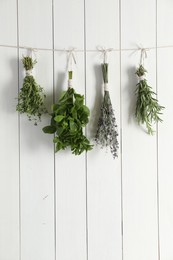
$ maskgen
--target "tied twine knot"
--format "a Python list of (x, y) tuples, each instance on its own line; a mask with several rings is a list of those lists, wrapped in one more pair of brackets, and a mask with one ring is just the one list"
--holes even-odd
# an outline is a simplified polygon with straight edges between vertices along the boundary
[(138, 48), (141, 50), (140, 61), (140, 65), (143, 65), (144, 67), (144, 61), (147, 57), (147, 51), (149, 51), (149, 49), (147, 48)]
[(32, 70), (26, 70), (26, 76), (31, 76), (32, 74)]
[(97, 47), (97, 50), (101, 52), (102, 52), (103, 56), (103, 63), (107, 63), (108, 53), (109, 52), (113, 51), (113, 48), (98, 47)]
[(108, 83), (104, 83), (103, 85), (104, 87), (104, 91), (109, 91)]
[[(144, 61), (147, 57), (147, 51), (149, 51), (149, 48), (147, 48), (139, 47), (140, 52), (141, 50), (140, 59), (140, 68), (142, 66), (145, 71), (144, 66)], [(143, 76), (138, 76), (138, 78), (139, 82), (144, 80), (145, 79), (145, 75), (141, 75)]]
[(38, 52), (38, 49), (29, 47), (23, 47), (27, 49), (28, 55), (29, 57), (30, 55), (32, 59), (33, 57), (33, 55), (35, 59), (37, 59), (36, 52)]
[[(107, 63), (108, 57), (108, 53), (114, 50), (113, 49), (113, 48), (98, 47), (97, 50), (101, 52), (102, 52), (103, 56), (103, 62), (104, 64)], [(104, 89), (104, 91), (109, 91), (108, 83), (104, 83), (103, 85)]]
[(68, 88), (71, 88), (73, 84), (73, 83), (72, 79), (69, 79), (68, 82)]
[(144, 80), (145, 78), (145, 76), (141, 76), (138, 78), (139, 82)]
[[(72, 49), (66, 50), (66, 51), (68, 55), (67, 58), (67, 66), (68, 72), (71, 71), (73, 72), (73, 63), (76, 64), (76, 60), (75, 53), (76, 48), (70, 48)], [(68, 79), (68, 88), (71, 88), (73, 84), (72, 79)]]
[(67, 61), (68, 71), (73, 71), (73, 61), (75, 65), (76, 64), (76, 60), (75, 53), (76, 48), (72, 48), (68, 50), (66, 50), (66, 51), (68, 55), (67, 57)]

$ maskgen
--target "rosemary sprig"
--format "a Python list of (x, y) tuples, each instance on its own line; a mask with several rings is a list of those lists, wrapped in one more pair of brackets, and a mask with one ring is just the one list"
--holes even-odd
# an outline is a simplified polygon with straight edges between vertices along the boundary
[(137, 96), (137, 98), (135, 116), (137, 120), (138, 124), (145, 124), (147, 129), (148, 134), (153, 135), (154, 131), (152, 127), (152, 123), (162, 122), (162, 119), (160, 118), (161, 112), (164, 108), (164, 107), (159, 105), (157, 99), (155, 98), (156, 94), (148, 84), (146, 79), (145, 78), (146, 72), (145, 68), (141, 65), (140, 65), (135, 74), (139, 77), (139, 83), (137, 84), (137, 88), (135, 92)]
[[(100, 145), (102, 149), (104, 147), (109, 147), (113, 157), (114, 158), (118, 156), (118, 150), (119, 146), (117, 138), (118, 136), (116, 120), (114, 114), (110, 97), (109, 91), (105, 89), (104, 94), (103, 103), (101, 107), (101, 111), (100, 116), (98, 122), (98, 126), (95, 138), (96, 144)], [(104, 63), (102, 64), (101, 64), (103, 79), (104, 83), (107, 84), (108, 82), (108, 63)]]
[(23, 56), (22, 62), (24, 67), (26, 71), (26, 75), (24, 79), (23, 86), (20, 91), (18, 98), (18, 103), (16, 107), (16, 109), (20, 114), (25, 113), (30, 121), (34, 119), (34, 124), (37, 125), (38, 121), (41, 121), (41, 115), (45, 113), (47, 113), (47, 111), (44, 105), (44, 100), (46, 96), (43, 91), (43, 88), (39, 85), (37, 83), (35, 79), (31, 74), (31, 72), (34, 66), (37, 62), (37, 61), (28, 56), (24, 57)]

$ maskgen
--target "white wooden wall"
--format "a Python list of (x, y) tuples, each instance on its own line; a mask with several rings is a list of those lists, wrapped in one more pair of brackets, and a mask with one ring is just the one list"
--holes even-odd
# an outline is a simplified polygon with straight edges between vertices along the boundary
[[(173, 260), (173, 168), (172, 164), (173, 130), (172, 118), (173, 82), (172, 78), (173, 44), (172, 26), (173, 22), (173, 0), (19, 0), (0, 0), (0, 157), (0, 260), (144, 260)], [(111, 154), (96, 147), (89, 153), (76, 157), (68, 151), (55, 154), (51, 136), (42, 133), (42, 127), (49, 123), (49, 118), (45, 116), (37, 128), (23, 116), (19, 116), (15, 110), (18, 92), (23, 80), (22, 55), (27, 53), (25, 49), (11, 47), (26, 46), (41, 49), (36, 53), (38, 62), (35, 69), (36, 80), (46, 89), (48, 107), (58, 96), (62, 90), (67, 88), (66, 63), (66, 54), (62, 52), (53, 52), (52, 48), (59, 49), (74, 47), (81, 50), (95, 50), (99, 45), (119, 50), (109, 54), (110, 74), (109, 72), (110, 91), (119, 129), (120, 150), (118, 159), (113, 160)], [(141, 44), (144, 47), (152, 47), (145, 62), (148, 73), (148, 80), (158, 94), (159, 102), (166, 107), (163, 117), (165, 123), (157, 125), (155, 136), (148, 136), (134, 121), (134, 107), (135, 101), (134, 92), (137, 81), (134, 73), (140, 57), (140, 51), (131, 51)], [(85, 95), (87, 104), (91, 110), (90, 122), (86, 130), (88, 137), (92, 139), (96, 130), (101, 98), (101, 85), (102, 79), (100, 67), (102, 60), (99, 52), (78, 52), (74, 78), (76, 90)]]

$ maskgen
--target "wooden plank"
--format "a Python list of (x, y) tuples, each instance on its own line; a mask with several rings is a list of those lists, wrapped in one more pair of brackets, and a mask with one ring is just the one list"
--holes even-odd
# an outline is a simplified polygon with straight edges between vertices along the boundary
[(52, 1), (39, 1), (31, 0), (29, 1), (25, 0), (21, 0), (23, 1), (19, 1), (19, 33), (20, 45), (35, 48), (52, 48)]
[(10, 0), (6, 1), (1, 1), (0, 4), (0, 25), (1, 23), (0, 30), (0, 36), (1, 34), (0, 40), (0, 44), (11, 45), (16, 45), (17, 43), (17, 31), (16, 33), (17, 27), (17, 12), (16, 0)]
[[(56, 243), (57, 259), (65, 260), (70, 258), (79, 260), (80, 259), (86, 259), (86, 232), (85, 227), (86, 215), (85, 209), (86, 205), (85, 190), (85, 152), (79, 156), (72, 155), (69, 148), (65, 151), (61, 151), (56, 154), (55, 162), (56, 164), (56, 224)], [(56, 53), (55, 58), (55, 71), (56, 93), (55, 100), (57, 101), (61, 92), (62, 91), (67, 89), (67, 76), (64, 74), (66, 70), (66, 55), (61, 53)], [(83, 54), (79, 54), (76, 56), (78, 67), (74, 69), (74, 86), (75, 90), (79, 93), (84, 94), (84, 79), (83, 75), (84, 71), (83, 63), (84, 65)]]
[(111, 0), (103, 1), (95, 0), (94, 2), (91, 0), (87, 0), (86, 3), (86, 44), (88, 49), (95, 49), (99, 46), (102, 46), (108, 48), (119, 48), (119, 1), (117, 0)]
[[(26, 260), (33, 259), (33, 260), (40, 259), (44, 260), (49, 259), (53, 260), (55, 255), (54, 240), (54, 154), (52, 142), (52, 136), (46, 135), (42, 132), (42, 127), (49, 124), (49, 116), (43, 116), (42, 122), (35, 126), (33, 122), (28, 121), (26, 115), (22, 115), (20, 122), (20, 130), (21, 136), (20, 140), (21, 154), (21, 166), (20, 164), (21, 172), (21, 251), (22, 259)], [(40, 51), (36, 53), (38, 62), (35, 66), (34, 74), (37, 81), (44, 89), (48, 98), (47, 103), (47, 107), (49, 107), (52, 100), (52, 84), (53, 86), (52, 77), (53, 73), (52, 64), (53, 64), (52, 57), (52, 52), (46, 51)], [(21, 62), (20, 72), (21, 86), (24, 73)], [(21, 50), (20, 57), (28, 52)]]
[[(124, 231), (123, 235), (124, 247), (124, 259), (158, 259), (158, 240), (157, 217), (157, 151), (156, 134), (152, 136), (147, 135), (143, 127), (138, 126), (134, 117), (135, 111), (135, 104), (136, 100), (135, 93), (137, 79), (134, 73), (140, 61), (140, 52), (126, 51), (122, 52), (121, 76), (122, 84), (122, 145), (123, 155), (122, 160), (123, 170), (123, 213)], [(156, 43), (156, 2), (148, 0), (142, 3), (135, 0), (126, 1), (122, 0), (121, 11), (121, 42), (122, 48), (135, 48), (139, 45), (144, 48), (151, 47), (155, 47)], [(147, 78), (149, 83), (155, 90), (156, 86), (156, 55), (155, 50), (148, 51), (148, 57), (145, 62), (145, 66), (148, 71)]]
[[(122, 259), (121, 217), (121, 154), (119, 150), (119, 158), (114, 160), (109, 150), (106, 153), (106, 150), (99, 147), (95, 146), (93, 150), (87, 154), (87, 160), (88, 194), (88, 237), (89, 259)], [(119, 1), (90, 1), (86, 1), (86, 49), (95, 49), (99, 46), (109, 48), (119, 49)], [(88, 136), (94, 143), (101, 103), (103, 99), (102, 78), (101, 69), (100, 65), (103, 61), (103, 55), (97, 52), (95, 53), (87, 53), (86, 68), (87, 105), (90, 107), (91, 111), (90, 123), (87, 129)], [(119, 52), (113, 52), (108, 54), (109, 70), (110, 93), (120, 134), (120, 76)], [(120, 138), (119, 134), (119, 143), (121, 143)]]
[(84, 43), (84, 1), (78, 0), (69, 1), (67, 0), (54, 0), (54, 24), (55, 44), (55, 48), (59, 49), (67, 49), (73, 47), (77, 48), (78, 49), (83, 49)]
[[(73, 259), (77, 260), (86, 259), (86, 214), (85, 210), (86, 206), (86, 200), (85, 193), (86, 195), (85, 170), (85, 152), (79, 156), (72, 155), (69, 148), (65, 151), (61, 151), (56, 154), (55, 164), (56, 170), (56, 246), (57, 258), (62, 260)], [(72, 1), (64, 0), (54, 0), (55, 34), (55, 48), (61, 48), (59, 49), (74, 47), (79, 49), (83, 49), (84, 43), (84, 6), (83, 1), (77, 0)], [(67, 58), (66, 53), (56, 52), (55, 55), (55, 100), (57, 100), (62, 90), (67, 90)], [(85, 94), (84, 69), (84, 53), (77, 53), (76, 56), (77, 64), (74, 68), (74, 87), (78, 93)]]
[[(132, 259), (158, 259), (158, 242), (157, 237), (158, 233), (157, 226), (157, 160), (156, 135), (150, 137), (146, 132), (144, 128), (138, 125), (134, 117), (135, 111), (135, 103), (136, 101), (135, 92), (137, 81), (135, 74), (136, 68), (139, 62), (140, 56), (139, 52), (134, 53), (130, 52), (123, 52), (122, 55), (122, 133), (122, 149), (123, 153), (122, 157), (123, 169), (123, 219), (124, 231), (123, 235), (124, 247), (124, 259), (128, 260)], [(149, 51), (147, 60), (145, 62), (145, 66), (148, 72), (147, 78), (149, 83), (155, 90), (156, 82), (156, 75), (155, 50)]]
[[(42, 127), (48, 124), (49, 120), (48, 116), (43, 117), (42, 121), (36, 128), (32, 123), (27, 120), (26, 116), (21, 116), (21, 201), (21, 220), (22, 224), (21, 229), (21, 254), (23, 259), (54, 259), (55, 255), (54, 226), (54, 161), (53, 146), (51, 142), (51, 136), (45, 135), (42, 131)], [(52, 2), (48, 1), (43, 1), (40, 7), (40, 2), (32, 0), (30, 2), (23, 0), (25, 1), (19, 1), (19, 44), (21, 45), (38, 48), (52, 48)], [(38, 61), (35, 71), (37, 81), (45, 90), (48, 97), (47, 102), (49, 106), (52, 101), (53, 83), (52, 51), (40, 51), (36, 53)], [(20, 69), (21, 81), (21, 87), (23, 75), (23, 69), (22, 65)], [(21, 50), (20, 57), (28, 52)]]
[[(121, 161), (121, 154), (119, 150), (119, 157), (114, 160), (109, 149), (102, 149), (98, 146), (95, 146), (93, 150), (88, 153), (87, 158), (88, 192), (88, 220), (89, 238), (89, 259), (103, 259), (107, 258), (112, 259), (121, 259), (122, 255), (121, 244), (122, 240), (121, 235)], [(103, 94), (102, 85), (102, 78), (100, 62), (101, 62), (99, 53), (92, 54), (87, 54), (87, 105), (90, 107), (91, 111), (90, 123), (87, 129), (89, 138), (94, 142), (94, 139), (96, 132), (101, 103), (103, 99), (102, 92)], [(120, 99), (119, 78), (115, 72), (119, 71), (119, 53), (111, 53), (109, 56), (109, 79), (110, 93), (113, 107), (115, 111), (115, 115), (120, 133)], [(120, 142), (120, 134), (119, 136), (119, 144)]]
[(146, 0), (142, 2), (141, 1), (133, 0), (122, 0), (121, 3), (121, 36), (122, 48), (137, 48), (142, 46), (143, 47), (154, 47), (155, 45), (155, 40), (156, 22), (155, 24), (156, 16), (156, 9), (155, 0)]
[(173, 23), (173, 14), (172, 16), (173, 10), (173, 2), (171, 1), (170, 0), (165, 2), (164, 0), (157, 0), (157, 34), (158, 46), (166, 45), (167, 46), (173, 45), (173, 36), (171, 30), (171, 26)]
[(173, 143), (172, 134), (173, 127), (172, 124), (172, 103), (173, 97), (171, 76), (172, 72), (171, 65), (172, 67), (173, 51), (172, 47), (165, 49), (158, 49), (158, 93), (159, 103), (166, 107), (162, 114), (163, 123), (159, 125), (158, 151), (159, 179), (159, 192), (160, 224), (160, 247), (161, 259), (167, 260), (172, 258), (173, 252), (172, 244), (173, 238), (173, 215), (172, 192), (173, 179), (172, 174), (173, 170), (172, 161), (172, 151), (171, 153)]
[(0, 141), (1, 145), (0, 154), (1, 161), (0, 168), (0, 206), (1, 204), (0, 217), (1, 220), (0, 225), (0, 259), (9, 260), (13, 259), (18, 260), (19, 258), (19, 149), (18, 126), (18, 115), (16, 111), (16, 100), (18, 89), (18, 81), (17, 58), (17, 50), (9, 48), (4, 48), (0, 47), (0, 76), (1, 80), (0, 97), (0, 116), (1, 120), (0, 135)]

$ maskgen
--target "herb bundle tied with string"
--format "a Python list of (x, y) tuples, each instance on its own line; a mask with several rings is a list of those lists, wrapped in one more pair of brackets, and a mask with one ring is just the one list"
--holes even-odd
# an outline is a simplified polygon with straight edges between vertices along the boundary
[(116, 121), (112, 105), (108, 88), (108, 64), (106, 60), (107, 51), (110, 51), (110, 49), (106, 50), (107, 49), (103, 49), (104, 57), (104, 62), (101, 66), (104, 84), (104, 93), (103, 102), (101, 108), (100, 116), (98, 121), (98, 125), (96, 134), (95, 139), (96, 144), (100, 145), (102, 149), (104, 147), (108, 148), (109, 147), (113, 157), (114, 158), (118, 156), (118, 150), (119, 146), (118, 139), (118, 134)]
[(32, 74), (32, 71), (34, 66), (37, 62), (38, 61), (32, 59), (32, 57), (28, 56), (23, 56), (22, 61), (24, 67), (26, 71), (26, 75), (23, 82), (23, 85), (19, 93), (18, 99), (18, 103), (16, 107), (16, 110), (21, 114), (26, 113), (27, 117), (28, 117), (29, 121), (34, 121), (34, 124), (37, 125), (38, 121), (41, 121), (41, 118), (42, 114), (48, 113), (44, 105), (44, 101), (46, 96), (44, 93), (43, 89), (36, 81)]
[(137, 96), (135, 115), (135, 116), (137, 120), (138, 124), (145, 124), (147, 129), (147, 133), (151, 135), (153, 135), (154, 131), (152, 125), (153, 123), (162, 122), (162, 119), (160, 118), (161, 112), (164, 108), (164, 107), (158, 104), (158, 101), (156, 97), (156, 94), (148, 84), (148, 83), (145, 77), (147, 72), (143, 65), (144, 63), (144, 54), (147, 58), (146, 49), (141, 49), (141, 59), (139, 67), (137, 69), (135, 74), (139, 77), (139, 81), (136, 86), (137, 86), (135, 93)]
[[(75, 92), (74, 88), (72, 86), (72, 81), (73, 71), (69, 69), (68, 74), (68, 89), (62, 93), (60, 98), (57, 103), (52, 105), (51, 121), (50, 125), (43, 128), (44, 133), (55, 134), (53, 141), (56, 146), (56, 152), (61, 151), (59, 150), (64, 150), (68, 147), (70, 147), (73, 154), (80, 155), (82, 152), (91, 150), (93, 146), (90, 143), (86, 136), (83, 133), (83, 128), (88, 124), (90, 112), (88, 107), (84, 105), (84, 96), (79, 94)], [(75, 57), (72, 50), (69, 55), (70, 60)]]

